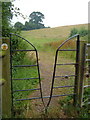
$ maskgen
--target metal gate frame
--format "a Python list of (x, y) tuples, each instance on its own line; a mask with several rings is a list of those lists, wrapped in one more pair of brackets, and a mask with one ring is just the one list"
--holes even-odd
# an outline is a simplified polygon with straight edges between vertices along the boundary
[[(80, 67), (79, 69), (80, 65), (80, 54), (79, 56), (80, 52), (80, 38), (79, 34), (77, 34), (71, 37), (66, 40), (60, 45), (56, 51), (55, 60), (54, 69), (53, 73), (52, 82), (50, 96), (43, 96), (42, 93), (41, 81), (40, 76), (39, 64), (38, 59), (38, 54), (37, 50), (33, 45), (32, 43), (31, 43), (27, 40), (20, 36), (16, 34), (10, 34), (10, 63), (11, 79), (11, 86), (12, 102), (12, 108), (11, 108), (13, 112), (13, 94), (14, 92), (23, 91), (38, 90), (40, 90), (41, 96), (42, 97), (35, 97), (31, 98), (21, 99), (15, 100), (18, 101), (30, 100), (37, 99), (42, 99), (42, 102), (44, 106), (46, 112), (50, 104), (52, 98), (54, 97), (69, 96), (73, 96), (74, 102), (75, 107), (78, 103), (79, 95), (79, 81)], [(54, 75), (56, 74), (56, 66), (60, 66), (63, 65), (75, 65), (75, 75), (68, 75), (67, 77), (71, 77), (74, 76), (75, 78), (74, 86), (62, 86), (54, 87), (54, 84), (55, 78), (59, 77), (63, 78), (61, 77), (65, 77), (67, 76), (58, 76)], [(21, 51), (35, 51), (36, 55), (36, 59), (37, 65), (21, 65), (13, 66), (12, 63), (12, 52), (16, 51), (14, 52)], [(12, 71), (13, 67), (34, 67), (32, 66), (37, 66), (38, 74), (38, 78), (32, 78), (14, 79), (12, 77)], [(28, 79), (39, 79), (39, 82), (40, 88), (34, 89), (23, 90), (19, 90), (13, 91), (13, 86), (12, 81), (15, 80), (26, 80)], [(69, 63), (61, 64), (57, 64), (58, 52), (61, 51), (76, 51), (76, 63)], [(30, 50), (12, 50), (12, 36), (14, 35), (18, 37), (27, 42), (27, 43), (33, 47), (33, 50), (29, 49)], [(56, 88), (64, 88), (67, 87), (74, 87), (74, 93), (72, 94), (57, 95), (53, 95), (53, 89)], [(76, 41), (76, 49), (61, 49), (64, 44), (73, 39), (74, 38), (78, 39)], [(46, 106), (45, 105), (44, 101), (43, 99), (45, 98), (49, 98), (49, 100)]]
[[(79, 86), (78, 82), (79, 78), (79, 71), (80, 73), (79, 69), (79, 65), (80, 59), (79, 61), (80, 57), (79, 55), (80, 53), (80, 38), (79, 34), (77, 34), (73, 36), (64, 41), (58, 48), (56, 51), (55, 59), (54, 70), (53, 74), (52, 83), (50, 97), (49, 101), (47, 105), (47, 109), (49, 107), (51, 100), (52, 97), (69, 96), (75, 95), (74, 96), (74, 105), (77, 105), (78, 101), (79, 90)], [(62, 77), (60, 78), (65, 77), (67, 76), (55, 76), (56, 70), (56, 66), (59, 65), (61, 66), (62, 65), (75, 65), (75, 69), (76, 67), (75, 71), (75, 75), (68, 75), (67, 77), (75, 76), (75, 81), (74, 86), (62, 86), (54, 87), (54, 82), (56, 77)], [(65, 64), (67, 63), (63, 64), (57, 64), (58, 52), (61, 51), (76, 51), (76, 63), (71, 63)], [(56, 88), (65, 88), (66, 87), (74, 87), (74, 93), (72, 94), (56, 95), (52, 95), (53, 93), (53, 89)], [(76, 49), (61, 49), (64, 44), (68, 42), (68, 41), (74, 39), (72, 38), (77, 38), (76, 45)]]
[[(11, 77), (10, 75), (11, 83), (11, 91), (12, 101), (12, 105), (11, 110), (13, 115), (13, 108), (14, 102), (13, 104), (14, 100), (13, 102), (13, 96), (14, 92), (22, 91), (20, 92), (25, 91), (40, 90), (40, 93), (41, 97), (36, 97), (21, 99), (17, 99), (16, 101), (32, 100), (35, 99), (42, 99), (42, 102), (45, 107), (42, 94), (41, 81), (40, 74), (39, 65), (38, 58), (38, 54), (37, 50), (34, 45), (24, 38), (16, 34), (11, 33), (10, 36), (10, 73)], [(36, 65), (17, 65), (13, 66), (12, 63), (12, 52), (18, 52), (19, 51), (26, 51), (24, 52), (31, 51), (35, 51), (36, 55)], [(38, 78), (20, 78), (22, 79), (18, 78), (20, 79), (16, 78), (18, 79), (13, 79), (12, 74), (12, 69), (15, 67), (35, 67), (33, 66), (37, 66), (38, 76)], [(31, 79), (38, 79), (39, 80), (39, 84), (40, 88), (31, 89), (23, 90), (14, 90), (13, 92), (13, 80), (30, 80)], [(31, 46), (33, 47), (33, 50), (30, 49), (26, 50), (25, 49), (19, 50), (21, 49), (17, 50), (13, 50), (12, 47), (12, 36), (17, 36), (15, 37), (20, 38), (25, 41)]]

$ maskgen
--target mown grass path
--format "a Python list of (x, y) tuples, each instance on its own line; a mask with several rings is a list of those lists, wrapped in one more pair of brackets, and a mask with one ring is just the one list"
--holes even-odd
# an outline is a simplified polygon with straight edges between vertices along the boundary
[[(53, 52), (44, 51), (40, 51), (39, 53), (39, 57), (40, 71), (42, 83), (42, 86), (43, 96), (48, 96), (50, 95), (50, 91), (52, 80), (53, 71), (54, 59), (55, 56)], [(26, 114), (25, 112), (27, 118), (43, 118), (44, 116), (44, 107), (42, 103), (41, 99), (37, 100), (34, 100), (30, 102), (28, 102), (28, 108), (26, 112)], [(66, 118), (66, 116), (62, 110), (59, 103), (60, 99), (63, 99), (63, 97), (60, 97), (56, 98), (52, 98), (48, 111), (48, 117), (51, 118)], [(69, 74), (73, 74), (74, 71), (72, 66), (68, 66), (70, 67), (63, 67), (63, 68), (61, 67), (57, 68), (57, 73), (55, 74), (62, 75)], [(56, 89), (53, 94), (55, 95), (62, 94), (66, 93), (67, 89), (66, 88), (66, 92), (64, 89)], [(64, 81), (60, 83), (60, 79), (55, 81), (55, 85), (58, 86), (66, 84), (67, 86), (67, 83), (70, 83), (70, 81), (65, 81), (67, 82)], [(29, 97), (30, 97), (34, 96), (32, 97), (38, 96), (36, 97), (40, 96), (40, 92), (38, 91), (36, 91), (32, 93)], [(65, 59), (62, 57), (60, 60), (66, 63), (66, 62), (70, 62), (73, 60)], [(49, 99), (47, 98), (44, 99), (45, 105), (47, 105)], [(70, 92), (68, 88), (68, 93)]]

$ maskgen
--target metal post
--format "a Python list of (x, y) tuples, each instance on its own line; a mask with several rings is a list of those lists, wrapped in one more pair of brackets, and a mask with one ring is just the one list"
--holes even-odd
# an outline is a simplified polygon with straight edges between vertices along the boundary
[(12, 47), (11, 41), (12, 37), (11, 39), (12, 35), (10, 33), (10, 74), (11, 86), (11, 101), (12, 99), (11, 108), (11, 112), (13, 117), (13, 89), (12, 76), (12, 50), (11, 45)]
[(75, 83), (74, 94), (75, 92), (74, 99), (74, 105), (76, 106), (78, 104), (78, 100), (79, 88), (79, 73), (80, 75), (79, 71), (80, 57), (80, 36), (78, 34), (77, 39), (76, 48), (77, 46), (76, 50), (77, 48), (76, 57), (76, 64), (75, 68), (76, 66), (75, 73), (75, 82), (74, 85)]

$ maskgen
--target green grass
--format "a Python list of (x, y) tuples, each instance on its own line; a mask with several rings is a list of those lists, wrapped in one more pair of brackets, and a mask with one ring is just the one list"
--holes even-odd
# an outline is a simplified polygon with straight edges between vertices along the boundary
[[(84, 119), (82, 118), (89, 119), (90, 117), (90, 105), (87, 104), (87, 101), (82, 107), (76, 106), (78, 107), (73, 106), (73, 97), (71, 96), (70, 96), (66, 97), (66, 98), (59, 101), (60, 106), (62, 106), (62, 110), (64, 110), (66, 116), (67, 114), (68, 118), (81, 118)], [(86, 95), (89, 95), (89, 92), (90, 88), (89, 90), (87, 89), (86, 89), (84, 94), (84, 98)], [(89, 103), (89, 100), (88, 101)]]
[[(27, 101), (15, 101), (18, 99), (23, 99), (30, 98), (30, 94), (34, 91), (30, 90), (32, 91), (24, 91), (14, 92), (13, 97), (14, 97), (13, 101), (14, 99), (14, 108), (15, 116), (20, 112), (22, 115), (22, 110), (25, 110), (27, 107), (27, 103), (28, 105)], [(38, 78), (38, 71), (37, 66), (33, 67), (22, 67), (24, 68), (20, 67), (14, 68), (12, 72), (13, 72), (13, 79), (22, 78)], [(39, 79), (32, 79), (30, 80), (13, 80), (13, 91), (18, 90), (24, 90), (37, 88), (38, 82), (39, 84)], [(35, 58), (31, 57), (28, 56), (29, 52), (23, 59), (24, 60), (20, 61), (17, 62), (13, 60), (12, 63), (13, 61), (13, 65), (35, 65), (36, 63), (36, 62)]]
[[(23, 31), (21, 32), (21, 36), (22, 36), (26, 39), (30, 41), (37, 49), (39, 52), (44, 51), (48, 52), (52, 53), (50, 52), (55, 52), (56, 50), (63, 41), (67, 39), (70, 33), (71, 28), (75, 27), (77, 28), (81, 28), (79, 27), (83, 26), (87, 27), (87, 25), (77, 25), (75, 26), (68, 26), (53, 28), (48, 28), (37, 30), (27, 31)], [(37, 70), (34, 68), (22, 68), (24, 69), (18, 68), (19, 69), (15, 68), (13, 72), (14, 72), (14, 76), (12, 77), (17, 78), (24, 78), (37, 77)], [(13, 85), (14, 90), (18, 90), (29, 89), (35, 88), (38, 84), (38, 80), (27, 80), (23, 81), (19, 80), (21, 81), (14, 81), (14, 87)], [(60, 56), (70, 60), (71, 59), (75, 60), (76, 54), (73, 52), (60, 52), (59, 55)], [(19, 65), (23, 64), (26, 65), (35, 64), (35, 59), (32, 59), (32, 54), (30, 59), (30, 56), (28, 56), (25, 58), (24, 58), (22, 62), (20, 62), (15, 63), (15, 64), (19, 63), (20, 64)], [(30, 93), (31, 93), (30, 91), (28, 92), (24, 91), (26, 92), (20, 92), (14, 93), (14, 98), (17, 99), (27, 98)], [(27, 105), (27, 102), (15, 102), (16, 109), (17, 108), (21, 108), (21, 106), (25, 106), (23, 108), (24, 110)], [(65, 44), (66, 45), (62, 48), (64, 49), (66, 48), (71, 49), (75, 48), (75, 44), (72, 40), (72, 42)], [(29, 45), (27, 49), (32, 49)], [(82, 39), (86, 38), (84, 39), (88, 39), (85, 37), (80, 39), (84, 40)]]

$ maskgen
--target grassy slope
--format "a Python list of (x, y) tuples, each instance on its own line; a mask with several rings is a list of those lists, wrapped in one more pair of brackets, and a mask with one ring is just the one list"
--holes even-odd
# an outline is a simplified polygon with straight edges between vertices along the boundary
[[(33, 43), (33, 46), (34, 44), (36, 48), (41, 51), (42, 50), (45, 50), (45, 47), (46, 47), (47, 50), (47, 46), (44, 46), (45, 44), (49, 43), (63, 40), (67, 39), (69, 35), (72, 28), (76, 28), (79, 29), (83, 27), (86, 27), (87, 29), (88, 25), (86, 24), (81, 24), (83, 25), (79, 25), (65, 26), (53, 28), (48, 28), (36, 30), (28, 31), (22, 31), (21, 36), (22, 36), (28, 40), (32, 43)], [(50, 53), (53, 51), (49, 51)], [(45, 53), (43, 51), (41, 52)]]
[(32, 43), (38, 48), (42, 47), (45, 43), (57, 41), (64, 40), (67, 38), (68, 38), (69, 35), (72, 28), (76, 28), (79, 29), (83, 27), (87, 28), (89, 26), (86, 24), (82, 24), (78, 25), (74, 25), (68, 26), (64, 26), (53, 28), (48, 28), (36, 30), (28, 31), (22, 31), (21, 35), (25, 38), (27, 39)]

